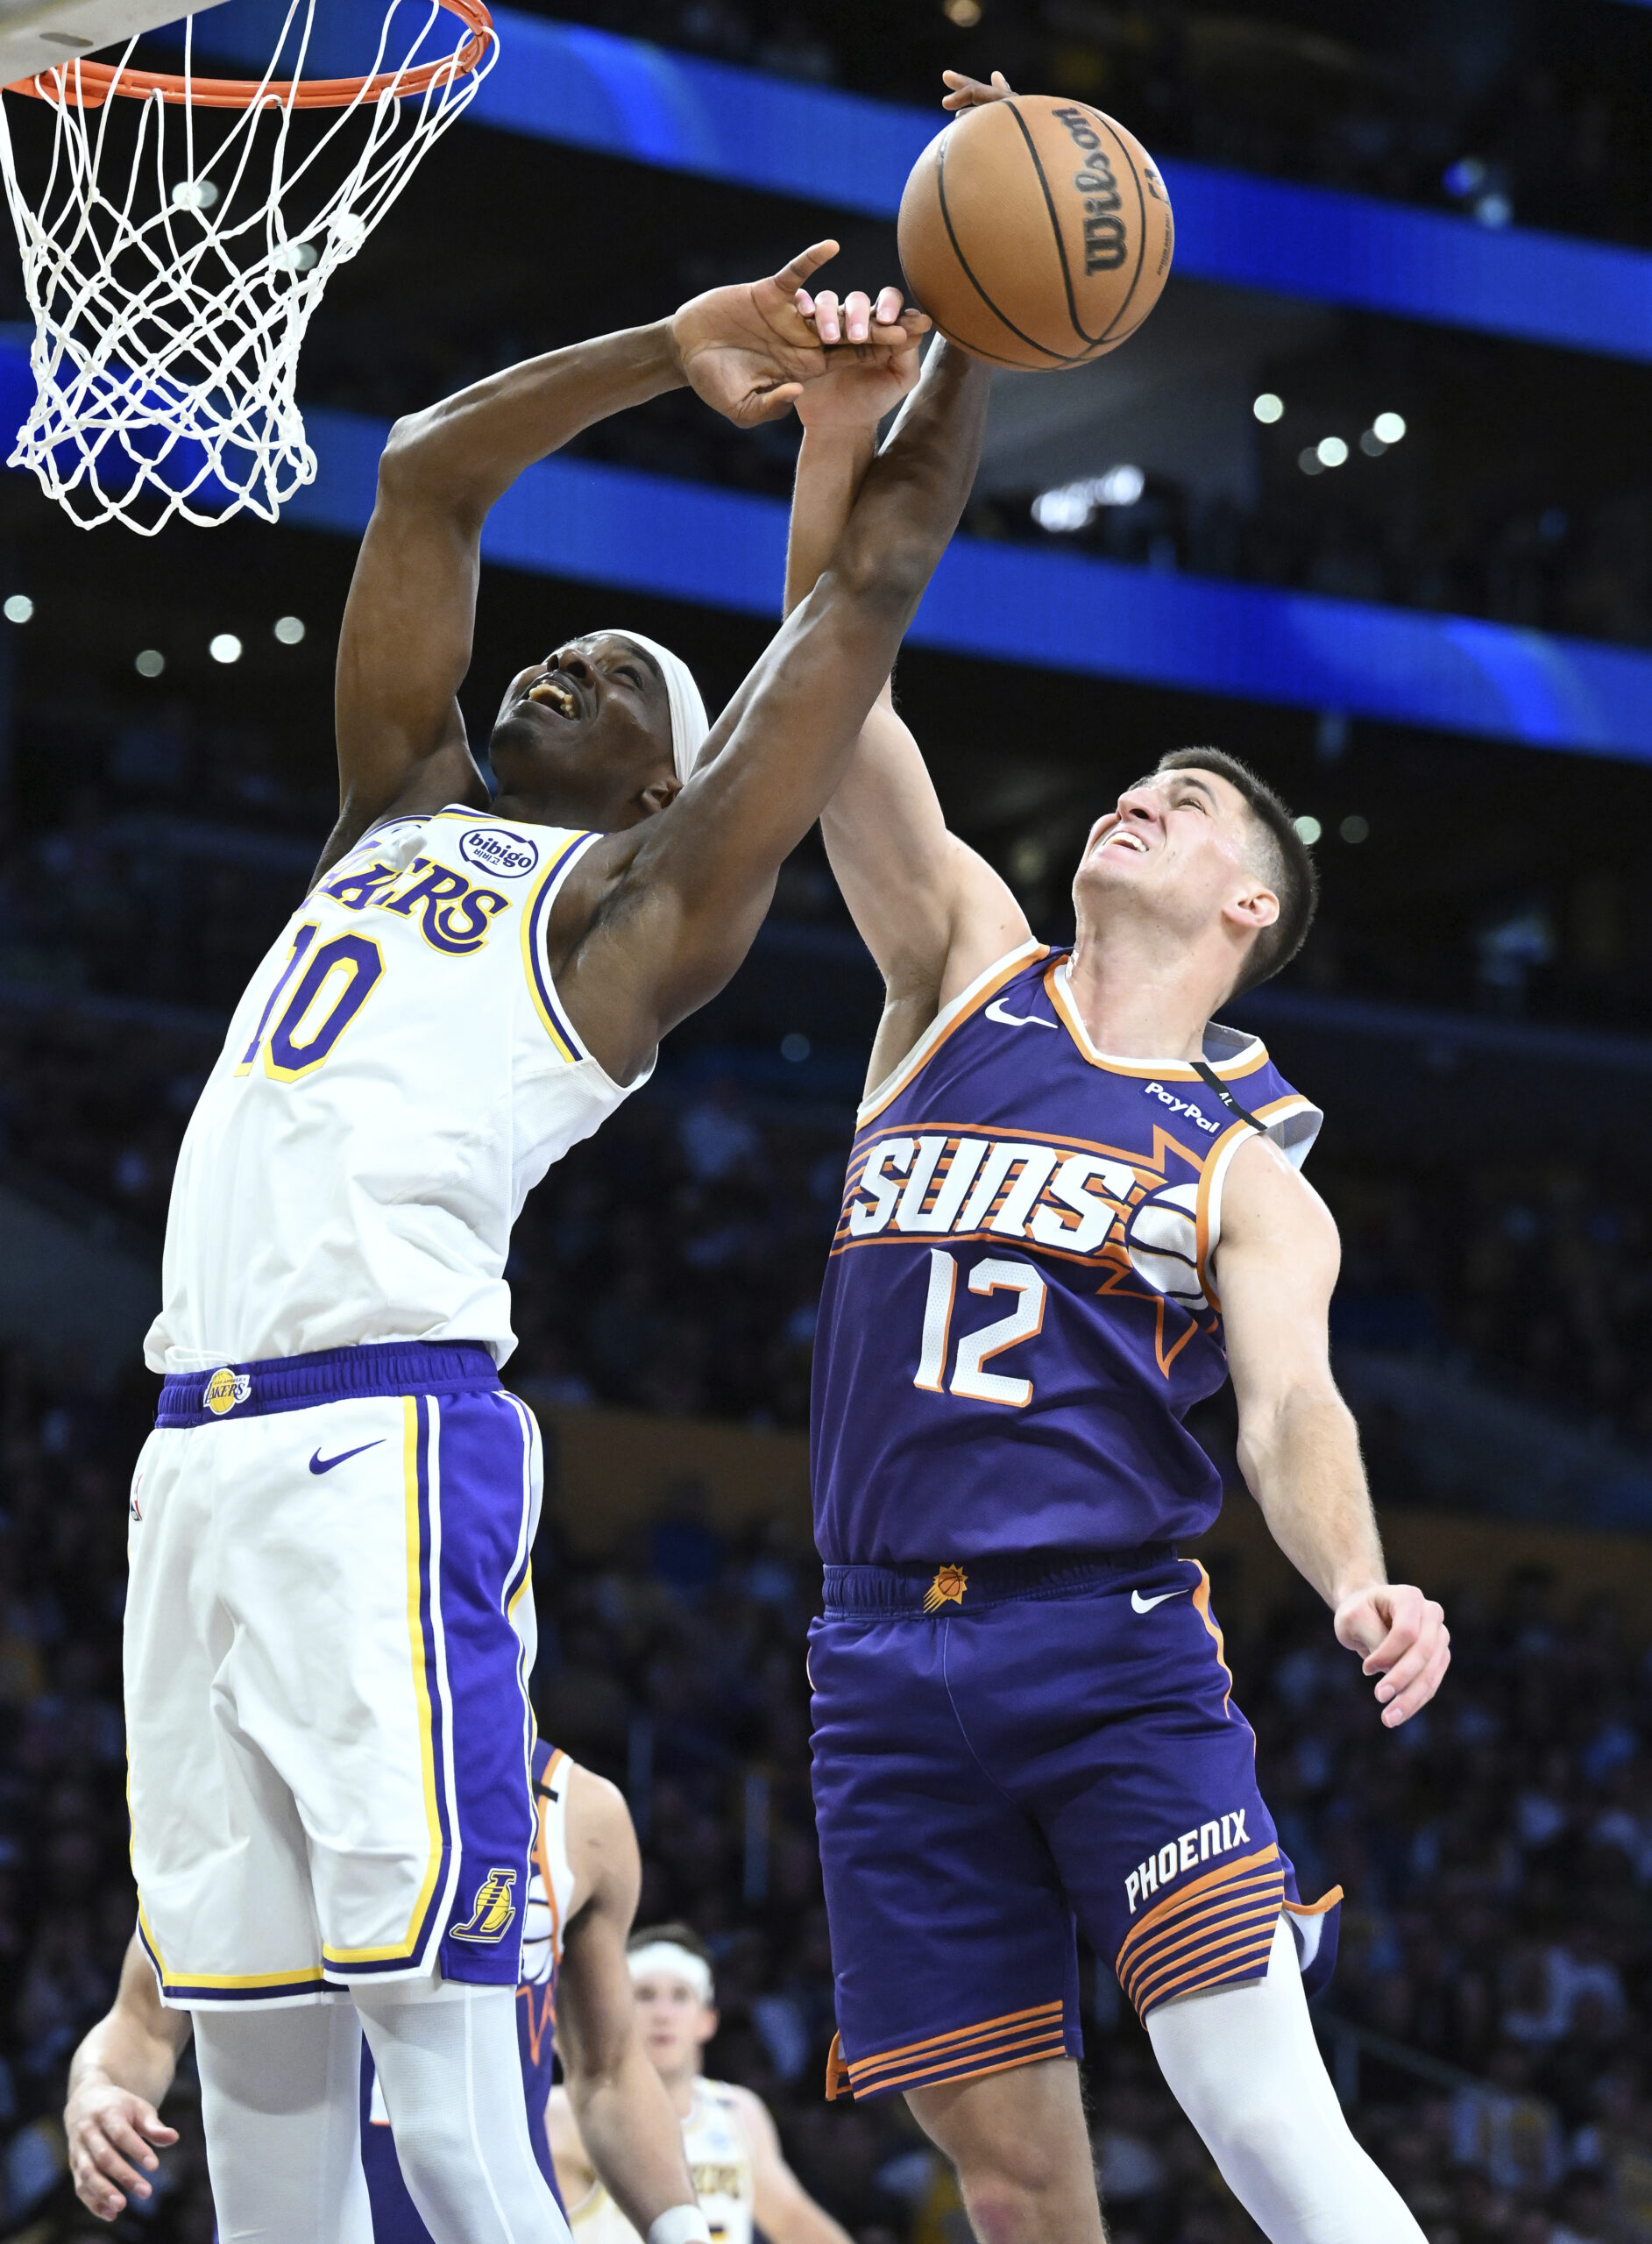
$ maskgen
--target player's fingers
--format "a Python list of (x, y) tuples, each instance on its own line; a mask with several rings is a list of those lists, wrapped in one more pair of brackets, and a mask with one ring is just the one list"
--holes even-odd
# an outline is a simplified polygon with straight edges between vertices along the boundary
[(88, 2145), (92, 2164), (106, 2183), (114, 2184), (121, 2190), (141, 2198), (147, 2198), (151, 2193), (151, 2184), (145, 2176), (128, 2162), (103, 2134), (91, 2137)]
[(793, 302), (798, 310), (803, 317), (812, 319), (814, 315), (814, 302), (807, 288), (800, 287), (794, 292)]
[(1437, 1637), (1429, 1632), (1420, 1632), (1418, 1637), (1377, 1683), (1374, 1694), (1379, 1704), (1385, 1705), (1402, 1694), (1428, 1665), (1437, 1648)]
[(89, 2164), (83, 2169), (76, 2165), (74, 2170), (74, 2184), (78, 2199), (97, 2217), (105, 2220), (113, 2220), (125, 2207), (126, 2198)]
[(105, 2113), (102, 2124), (102, 2136), (117, 2154), (131, 2161), (145, 2170), (154, 2171), (159, 2162), (156, 2154), (135, 2127), (116, 2113)]
[(871, 308), (869, 300), (863, 290), (854, 290), (844, 301), (842, 310), (845, 331), (847, 340), (857, 344), (865, 343), (869, 338), (871, 323)]
[(839, 301), (836, 292), (828, 288), (819, 291), (815, 297), (815, 324), (820, 341), (828, 346), (842, 341), (842, 327)]
[(812, 273), (840, 252), (838, 241), (829, 238), (813, 244), (794, 259), (775, 276), (776, 285), (790, 296), (807, 281)]
[(1399, 1727), (1426, 1706), (1436, 1694), (1450, 1663), (1450, 1644), (1441, 1643), (1421, 1674), (1398, 1697), (1384, 1708), (1381, 1719), (1385, 1726), (1392, 1729)]
[(754, 427), (783, 417), (803, 391), (804, 385), (799, 381), (790, 381), (769, 389), (753, 390), (731, 415), (741, 428)]
[(1387, 1630), (1364, 1658), (1363, 1671), (1367, 1676), (1387, 1672), (1416, 1639), (1424, 1620), (1424, 1600), (1416, 1589), (1402, 1586), (1386, 1593), (1386, 1616), (1378, 1608), (1372, 1616), (1378, 1624), (1386, 1618)]
[(901, 323), (903, 300), (902, 291), (897, 287), (887, 285), (879, 291), (873, 311), (873, 317), (876, 323), (881, 326), (891, 326)]

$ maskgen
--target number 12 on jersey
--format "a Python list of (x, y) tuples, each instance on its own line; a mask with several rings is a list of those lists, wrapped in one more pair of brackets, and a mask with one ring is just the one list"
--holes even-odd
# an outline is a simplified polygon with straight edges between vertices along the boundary
[(947, 1379), (958, 1275), (958, 1261), (949, 1251), (932, 1247), (918, 1367), (912, 1383), (918, 1388), (1017, 1408), (1026, 1408), (1033, 1395), (1032, 1382), (984, 1369), (989, 1360), (1040, 1332), (1048, 1289), (1039, 1269), (1025, 1262), (990, 1257), (977, 1261), (968, 1275), (968, 1290), (982, 1296), (1007, 1291), (1020, 1297), (1008, 1315), (959, 1339), (951, 1380)]

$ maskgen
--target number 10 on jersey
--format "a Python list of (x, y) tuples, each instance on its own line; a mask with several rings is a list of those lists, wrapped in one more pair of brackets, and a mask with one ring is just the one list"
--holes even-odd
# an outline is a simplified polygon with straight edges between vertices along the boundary
[(959, 1272), (957, 1259), (948, 1250), (932, 1248), (919, 1360), (913, 1383), (919, 1389), (1025, 1409), (1034, 1394), (1032, 1381), (986, 1370), (989, 1360), (1035, 1336), (1041, 1331), (1047, 1291), (1046, 1281), (1035, 1267), (1018, 1260), (989, 1257), (976, 1262), (968, 1276), (968, 1291), (983, 1296), (1005, 1292), (1020, 1296), (1009, 1314), (958, 1339), (951, 1379), (947, 1376)]

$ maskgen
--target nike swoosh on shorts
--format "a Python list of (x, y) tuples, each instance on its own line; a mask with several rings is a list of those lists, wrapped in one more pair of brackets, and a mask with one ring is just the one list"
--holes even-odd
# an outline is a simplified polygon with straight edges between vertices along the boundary
[(1033, 1016), (1020, 1017), (1010, 1014), (1003, 1009), (1002, 1000), (995, 999), (985, 1008), (985, 1017), (997, 1024), (1012, 1026), (1036, 1026), (1053, 1028), (1056, 1023)]
[(1138, 1589), (1131, 1592), (1131, 1602), (1133, 1610), (1138, 1614), (1145, 1614), (1168, 1599), (1181, 1596), (1188, 1593), (1181, 1589), (1174, 1589), (1145, 1599)]
[(381, 1445), (385, 1437), (367, 1443), (325, 1459), (322, 1459), (319, 1449), (311, 1456), (308, 1469), (314, 1474), (323, 1474), (365, 1451)]

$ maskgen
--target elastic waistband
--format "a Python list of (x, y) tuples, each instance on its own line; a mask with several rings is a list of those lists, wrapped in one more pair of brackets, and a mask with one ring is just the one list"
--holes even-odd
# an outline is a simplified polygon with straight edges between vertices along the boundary
[(954, 1607), (966, 1610), (1010, 1601), (1054, 1596), (1114, 1584), (1119, 1574), (1145, 1570), (1177, 1556), (1174, 1545), (1159, 1541), (1112, 1552), (1076, 1555), (1046, 1554), (935, 1565), (827, 1565), (824, 1570), (825, 1609), (828, 1614), (905, 1612), (932, 1616)]
[(158, 1428), (180, 1429), (301, 1409), (346, 1397), (498, 1389), (498, 1369), (488, 1350), (471, 1343), (406, 1342), (357, 1346), (225, 1367), (209, 1372), (169, 1374), (164, 1381), (156, 1418)]

